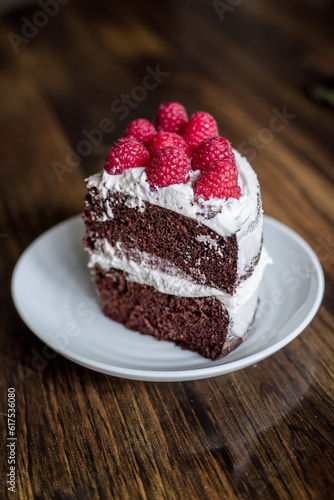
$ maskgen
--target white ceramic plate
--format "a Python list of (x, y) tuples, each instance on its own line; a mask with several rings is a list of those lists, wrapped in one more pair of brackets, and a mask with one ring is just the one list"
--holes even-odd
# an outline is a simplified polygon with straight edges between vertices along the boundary
[(215, 362), (206, 359), (195, 353), (183, 350), (168, 341), (157, 341), (152, 337), (128, 330), (122, 325), (112, 321), (101, 313), (94, 291), (94, 287), (87, 266), (87, 253), (83, 251), (82, 240), (85, 227), (79, 215), (54, 227), (35, 240), (22, 255), (15, 268), (12, 280), (12, 293), (15, 305), (23, 320), (40, 339), (62, 355), (84, 366), (103, 373), (131, 379), (158, 381), (177, 381), (207, 378), (231, 372), (253, 364), (271, 355), (289, 343), (303, 331), (315, 315), (321, 303), (324, 290), (323, 272), (317, 256), (305, 241), (288, 227), (269, 217), (264, 218), (264, 242), (274, 261), (273, 265), (267, 267), (260, 287), (260, 305), (255, 323), (250, 335), (237, 349), (224, 358)]

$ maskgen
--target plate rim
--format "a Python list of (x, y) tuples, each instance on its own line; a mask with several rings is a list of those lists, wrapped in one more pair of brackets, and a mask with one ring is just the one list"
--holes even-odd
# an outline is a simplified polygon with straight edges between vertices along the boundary
[(126, 368), (115, 365), (93, 360), (62, 347), (55, 345), (34, 329), (18, 301), (16, 290), (21, 265), (25, 257), (41, 239), (47, 236), (50, 232), (81, 218), (81, 214), (70, 217), (50, 228), (39, 236), (23, 251), (14, 268), (11, 280), (11, 294), (16, 310), (26, 325), (41, 341), (66, 358), (80, 365), (98, 372), (117, 377), (135, 380), (158, 382), (174, 382), (204, 379), (222, 375), (248, 367), (268, 357), (282, 349), (296, 338), (312, 321), (320, 307), (323, 299), (325, 284), (324, 273), (318, 257), (309, 244), (297, 233), (283, 223), (268, 215), (264, 215), (264, 219), (270, 224), (289, 235), (293, 239), (298, 242), (312, 259), (318, 284), (317, 292), (312, 306), (305, 317), (295, 329), (279, 341), (261, 351), (241, 359), (220, 365), (193, 369), (171, 370), (149, 370)]

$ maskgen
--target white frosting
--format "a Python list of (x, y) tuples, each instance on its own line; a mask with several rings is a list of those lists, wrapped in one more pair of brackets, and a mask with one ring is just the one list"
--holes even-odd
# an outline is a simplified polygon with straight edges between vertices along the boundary
[(229, 325), (226, 339), (227, 341), (234, 337), (244, 337), (254, 317), (256, 311), (258, 300), (258, 291), (256, 290), (249, 300), (245, 303), (238, 309), (229, 311), (229, 317), (230, 321)]
[(196, 220), (199, 224), (203, 224), (222, 236), (229, 236), (236, 233), (239, 249), (238, 254), (237, 271), (239, 275), (243, 274), (247, 268), (258, 254), (261, 247), (262, 231), (262, 210), (260, 205), (260, 216), (258, 212), (258, 200), (261, 203), (258, 179), (247, 160), (234, 150), (239, 176), (239, 184), (241, 188), (241, 196), (239, 200), (235, 199), (224, 200), (215, 198), (197, 203), (194, 198), (193, 184), (199, 175), (199, 171), (191, 172), (188, 184), (177, 184), (155, 190), (152, 190), (146, 180), (145, 168), (141, 167), (128, 169), (118, 175), (111, 175), (105, 172), (93, 175), (88, 179), (87, 188), (95, 187), (103, 199), (107, 198), (109, 193), (120, 193), (130, 196), (125, 203), (127, 207), (145, 211), (144, 201), (173, 211)]
[[(152, 256), (144, 252), (136, 250), (135, 260), (128, 259), (125, 252), (120, 243), (113, 247), (104, 239), (96, 242), (97, 251), (91, 252), (88, 266), (92, 268), (96, 264), (106, 271), (113, 268), (126, 272), (128, 280), (154, 287), (158, 291), (165, 294), (188, 297), (203, 297), (214, 296), (221, 301), (229, 312), (236, 310), (242, 306), (251, 298), (258, 287), (262, 277), (266, 265), (272, 262), (265, 248), (263, 248), (259, 262), (254, 271), (248, 278), (242, 281), (233, 295), (209, 286), (194, 283), (178, 269), (174, 266), (156, 258), (154, 261), (154, 266), (152, 269)], [(161, 271), (161, 267), (165, 267), (166, 271)]]

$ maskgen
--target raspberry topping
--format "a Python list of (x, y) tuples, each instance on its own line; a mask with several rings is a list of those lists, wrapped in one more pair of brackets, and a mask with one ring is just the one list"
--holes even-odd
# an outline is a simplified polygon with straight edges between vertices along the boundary
[(188, 117), (184, 107), (180, 103), (174, 102), (165, 102), (160, 105), (156, 118), (155, 126), (157, 131), (161, 131), (175, 133), (180, 133), (182, 128), (188, 120)]
[(176, 102), (166, 102), (161, 104), (157, 114), (155, 128), (147, 119), (136, 119), (129, 124), (122, 138), (114, 145), (107, 156), (105, 163), (105, 170), (110, 174), (120, 174), (126, 169), (138, 167), (146, 167), (146, 179), (152, 190), (176, 184), (188, 183), (190, 179), (190, 170), (200, 170), (200, 175), (193, 185), (194, 197), (199, 202), (216, 198), (221, 199), (240, 198), (241, 190), (238, 184), (238, 172), (232, 146), (226, 139), (218, 135), (217, 123), (209, 113), (200, 111), (192, 115), (189, 120), (183, 106)]
[(190, 161), (184, 152), (175, 146), (169, 146), (159, 149), (149, 165), (147, 166), (146, 171), (147, 181), (153, 190), (158, 187), (165, 187), (174, 184), (188, 183), (190, 176)]
[(210, 138), (204, 139), (194, 154), (191, 161), (191, 165), (193, 170), (200, 170), (202, 171), (210, 167), (211, 164), (217, 161), (228, 160), (233, 163), (235, 163), (235, 159), (231, 144), (225, 138), (216, 136)]
[(241, 194), (240, 188), (238, 185), (238, 173), (236, 165), (230, 161), (226, 160), (218, 161), (211, 165), (207, 170), (203, 171), (195, 183), (194, 190), (195, 198), (201, 198), (205, 200), (212, 198), (228, 199), (233, 198), (239, 199)]
[(106, 158), (104, 169), (110, 174), (121, 174), (126, 169), (137, 167), (142, 167), (148, 164), (150, 160), (150, 156), (145, 147), (132, 136), (129, 136), (118, 141), (111, 149)]
[(185, 140), (189, 147), (191, 151), (195, 151), (200, 145), (204, 139), (210, 137), (219, 135), (216, 121), (214, 119), (210, 114), (205, 112), (199, 111), (191, 116), (191, 117), (184, 127), (181, 134)]
[(155, 133), (156, 135), (156, 129), (148, 120), (144, 119), (136, 119), (131, 122), (128, 126), (124, 133), (124, 137), (132, 136), (138, 141), (146, 145), (148, 141), (152, 138)]
[(152, 157), (154, 156), (158, 150), (167, 146), (173, 146), (177, 147), (183, 151), (190, 158), (190, 152), (188, 147), (183, 138), (179, 135), (174, 133), (166, 132), (157, 132), (151, 139), (147, 145), (147, 148)]

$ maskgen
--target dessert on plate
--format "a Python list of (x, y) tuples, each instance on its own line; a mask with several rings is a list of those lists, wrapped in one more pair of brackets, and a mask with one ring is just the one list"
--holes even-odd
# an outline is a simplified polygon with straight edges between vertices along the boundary
[(167, 102), (160, 105), (154, 125), (144, 119), (137, 119), (130, 123), (121, 139), (111, 149), (107, 156), (103, 172), (91, 176), (87, 181), (88, 192), (83, 215), (86, 227), (85, 246), (90, 254), (89, 261), (104, 314), (113, 320), (124, 324), (127, 328), (165, 340), (214, 360), (226, 355), (240, 344), (248, 334), (254, 321), (258, 303), (258, 289), (264, 270), (270, 259), (262, 243), (263, 216), (260, 189), (257, 177), (247, 160), (234, 150), (228, 140), (219, 136), (216, 122), (210, 114), (199, 111), (189, 118), (183, 106), (174, 102)]

